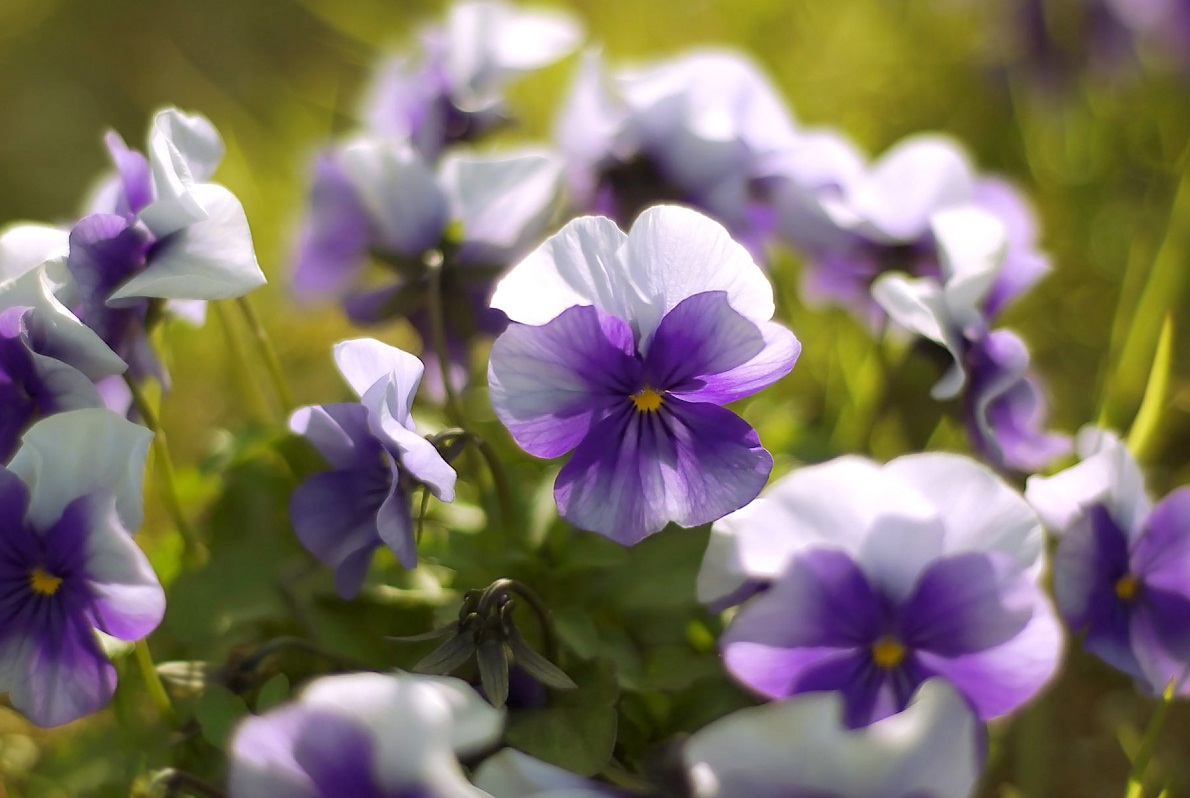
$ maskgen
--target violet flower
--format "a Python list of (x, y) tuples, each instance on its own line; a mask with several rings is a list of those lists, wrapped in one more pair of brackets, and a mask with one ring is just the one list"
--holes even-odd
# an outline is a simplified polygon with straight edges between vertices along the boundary
[(819, 142), (811, 151), (823, 154), (824, 162), (808, 174), (804, 159), (779, 160), (786, 172), (785, 188), (778, 177), (771, 181), (778, 227), (787, 241), (807, 258), (802, 292), (814, 303), (844, 305), (875, 327), (883, 316), (870, 297), (871, 284), (884, 272), (899, 271), (918, 277), (939, 277), (939, 255), (930, 222), (937, 212), (971, 208), (994, 216), (1005, 228), (1006, 244), (1001, 268), (983, 300), (982, 314), (993, 319), (1004, 306), (1048, 272), (1048, 259), (1038, 249), (1032, 212), (1018, 192), (1001, 179), (977, 175), (961, 145), (947, 137), (920, 134), (899, 142), (868, 168), (855, 167), (862, 156), (837, 136)]
[(1040, 523), (1023, 498), (985, 467), (958, 455), (924, 454), (901, 457), (883, 466), (849, 456), (799, 470), (773, 484), (762, 498), (716, 524), (698, 581), (701, 600), (718, 605), (761, 590), (743, 605), (720, 641), (727, 669), (746, 686), (775, 700), (806, 692), (842, 692), (847, 726), (863, 726), (903, 710), (920, 683), (935, 675), (952, 683), (984, 720), (1008, 714), (1036, 695), (1056, 672), (1062, 645), (1061, 631), (1049, 601), (1037, 584), (1043, 553)]
[(456, 757), (480, 752), (498, 741), (505, 714), (487, 704), (468, 684), (455, 678), (395, 673), (358, 673), (322, 677), (305, 688), (297, 700), (241, 722), (230, 742), (229, 795), (233, 798), (449, 798), (482, 798), (488, 794), (469, 784)]
[(774, 87), (753, 62), (740, 53), (722, 50), (700, 50), (648, 66), (605, 74), (599, 52), (587, 53), (556, 125), (556, 136), (567, 163), (567, 181), (574, 203), (588, 212), (605, 215), (627, 228), (644, 208), (657, 203), (676, 202), (696, 207), (721, 223), (758, 258), (772, 230), (772, 214), (763, 195), (762, 182), (771, 172), (771, 160), (797, 145), (793, 120)]
[(68, 231), (54, 226), (30, 223), (11, 224), (0, 230), (0, 283), (17, 278), (54, 257), (66, 254), (68, 241)]
[(949, 399), (962, 394), (966, 424), (974, 448), (985, 460), (999, 468), (1033, 472), (1070, 450), (1068, 437), (1043, 431), (1047, 405), (1036, 377), (1030, 372), (1030, 357), (1023, 341), (1009, 330), (989, 330), (988, 296), (1000, 279), (1009, 238), (1003, 225), (992, 215), (972, 207), (937, 212), (930, 220), (931, 236), (935, 242), (941, 278), (927, 277), (911, 278), (899, 273), (885, 273), (872, 286), (873, 299), (888, 313), (891, 320), (947, 349), (954, 362), (950, 370), (931, 391), (935, 399)]
[(98, 710), (107, 704), (116, 688), (116, 670), (103, 652), (95, 630), (131, 642), (147, 636), (160, 622), (165, 608), (164, 594), (147, 559), (130, 537), (141, 523), (141, 481), (151, 433), (103, 409), (87, 409), (58, 414), (38, 422), (25, 433), (22, 445), (7, 468), (0, 468), (0, 638), (0, 691), (6, 691), (13, 706), (39, 726), (57, 726)]
[(168, 109), (156, 114), (150, 131), (148, 157), (128, 149), (117, 133), (109, 133), (106, 139), (117, 173), (102, 185), (92, 201), (90, 214), (78, 222), (70, 232), (67, 266), (72, 277), (78, 316), (127, 362), (135, 377), (151, 375), (164, 379), (164, 373), (148, 341), (147, 330), (167, 300), (184, 301), (240, 297), (266, 282), (255, 256), (246, 217), (238, 199), (225, 187), (207, 181), (223, 156), (223, 144), (216, 130), (205, 118)]
[(1083, 633), (1083, 648), (1133, 678), (1140, 689), (1151, 695), (1161, 694), (1172, 680), (1177, 695), (1190, 694), (1190, 487), (1179, 488), (1153, 506), (1145, 492), (1143, 476), (1125, 445), (1112, 433), (1087, 426), (1079, 434), (1077, 444), (1082, 462), (1051, 477), (1029, 477), (1026, 496), (1059, 540), (1053, 563), (1053, 587), (1060, 614), (1072, 630)]
[[(539, 239), (553, 214), (561, 185), (561, 164), (548, 153), (528, 151), (502, 156), (451, 155), (434, 169), (404, 141), (364, 136), (323, 153), (318, 160), (309, 214), (301, 232), (293, 281), (295, 294), (303, 301), (342, 300), (351, 321), (365, 326), (404, 317), (412, 323), (425, 341), (424, 356), (432, 375), (439, 374), (428, 305), (431, 278), (440, 281), (446, 341), (456, 381), (466, 374), (466, 345), (478, 334), (498, 334), (507, 320), (487, 305), (495, 278)], [(381, 279), (372, 279), (367, 267), (379, 263)]]
[(755, 393), (791, 371), (801, 347), (791, 331), (769, 321), (774, 311), (771, 288), (763, 272), (719, 224), (690, 209), (664, 205), (644, 211), (626, 236), (606, 217), (585, 217), (572, 221), (518, 265), (498, 285), (492, 301), (513, 323), (493, 345), (489, 367), (490, 395), (495, 412), (524, 450), (543, 458), (575, 452), (556, 478), (555, 495), (561, 517), (581, 528), (596, 531), (630, 546), (673, 521), (687, 527), (712, 521), (752, 500), (766, 482), (773, 460), (748, 424), (721, 405)]
[(453, 3), (449, 8), (443, 25), (421, 31), (422, 57), (416, 60), (403, 53), (389, 58), (380, 66), (360, 111), (368, 130), (383, 137), (408, 141), (422, 158), (432, 162), (450, 145), (473, 140), (507, 120), (502, 96), (505, 85), (521, 75), (561, 59), (577, 47), (583, 31), (574, 16), (556, 9), (528, 9), (490, 0)]
[(290, 429), (310, 440), (331, 465), (331, 470), (312, 476), (296, 489), (290, 501), (291, 519), (300, 541), (321, 561), (335, 568), (336, 589), (343, 598), (351, 598), (361, 589), (374, 550), (383, 544), (390, 548), (404, 567), (415, 568), (417, 559), (411, 504), (411, 491), (420, 484), (441, 501), (453, 502), (456, 474), (429, 441), (417, 434), (410, 409), (423, 373), (422, 363), (411, 354), (371, 339), (353, 339), (336, 344), (333, 355), (340, 372), (360, 398), (360, 402), (301, 407), (290, 416)]
[(928, 796), (959, 798), (973, 794), (982, 767), (984, 743), (982, 729), (963, 697), (942, 679), (924, 681), (904, 710), (861, 729), (850, 729), (841, 723), (844, 701), (837, 693), (803, 695), (789, 700), (736, 711), (698, 731), (685, 743), (683, 755), (695, 798), (921, 798)]

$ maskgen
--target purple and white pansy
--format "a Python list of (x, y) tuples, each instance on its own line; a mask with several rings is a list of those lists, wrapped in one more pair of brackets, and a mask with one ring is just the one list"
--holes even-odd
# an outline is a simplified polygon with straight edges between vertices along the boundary
[(485, 702), (469, 685), (459, 679), (399, 673), (357, 673), (323, 677), (308, 685), (297, 700), (241, 722), (230, 743), (230, 798), (346, 798), (486, 798), (487, 794), (468, 782), (457, 757), (479, 753), (498, 742), (504, 723), (504, 713)]
[(801, 469), (776, 482), (760, 499), (715, 524), (698, 582), (699, 598), (719, 607), (747, 599), (720, 641), (726, 667), (739, 681), (761, 694), (776, 699), (807, 692), (837, 691), (843, 694), (846, 723), (857, 728), (904, 710), (917, 686), (935, 675), (952, 683), (984, 720), (1008, 714), (1036, 695), (1057, 671), (1063, 638), (1052, 605), (1037, 583), (1044, 562), (1041, 524), (1024, 499), (985, 467), (958, 455), (922, 454), (900, 457), (883, 466), (852, 455)]
[(337, 368), (360, 399), (359, 403), (337, 403), (299, 408), (290, 418), (290, 429), (308, 439), (328, 461), (332, 469), (311, 476), (294, 491), (290, 505), (292, 521), (300, 541), (323, 562), (336, 569), (336, 589), (345, 598), (354, 596), (361, 589), (375, 548), (386, 544), (405, 568), (415, 568), (417, 560), (410, 492), (420, 484), (441, 501), (453, 502), (456, 474), (430, 442), (418, 434), (410, 411), (423, 372), (423, 365), (414, 355), (372, 339), (354, 339), (335, 344), (334, 353)]
[(151, 433), (102, 408), (60, 413), (38, 422), (26, 432), (21, 445), (6, 468), (0, 468), (0, 691), (7, 692), (12, 705), (40, 726), (56, 726), (99, 710), (108, 703), (116, 687), (116, 670), (103, 651), (96, 631), (130, 642), (146, 637), (160, 623), (165, 607), (165, 595), (146, 557), (131, 538), (142, 522), (142, 478)]
[(1146, 494), (1143, 475), (1127, 447), (1111, 432), (1087, 426), (1078, 435), (1077, 450), (1083, 461), (1051, 477), (1030, 476), (1025, 494), (1059, 542), (1053, 558), (1053, 588), (1059, 611), (1072, 630), (1083, 633), (1083, 648), (1133, 678), (1145, 693), (1160, 694), (1172, 682), (1176, 695), (1190, 695), (1190, 487), (1178, 488), (1154, 505)]
[(672, 522), (689, 527), (712, 521), (754, 499), (767, 480), (773, 461), (750, 426), (722, 405), (755, 393), (791, 371), (801, 346), (790, 330), (770, 321), (774, 311), (771, 285), (762, 271), (718, 223), (687, 208), (664, 206), (646, 209), (626, 235), (607, 217), (585, 217), (572, 221), (514, 268), (498, 285), (491, 303), (513, 322), (493, 345), (489, 366), (490, 397), (497, 415), (523, 449), (542, 458), (574, 452), (554, 483), (560, 515), (574, 525), (631, 545)]
[(557, 9), (524, 8), (493, 0), (452, 3), (442, 25), (422, 30), (420, 60), (403, 53), (391, 56), (380, 65), (360, 112), (368, 130), (383, 137), (408, 141), (423, 158), (434, 162), (449, 145), (472, 140), (507, 120), (503, 97), (503, 87), (521, 75), (553, 63), (574, 51), (582, 39), (582, 27), (575, 17)]
[(1069, 450), (1068, 437), (1044, 431), (1047, 407), (1038, 379), (1030, 370), (1030, 358), (1024, 342), (1010, 330), (990, 330), (993, 316), (988, 309), (989, 295), (1001, 278), (1009, 245), (1008, 230), (1002, 222), (991, 214), (972, 206), (936, 212), (929, 221), (940, 276), (913, 277), (896, 271), (878, 276), (872, 286), (872, 296), (893, 322), (945, 348), (953, 360), (951, 368), (931, 391), (935, 399), (949, 399), (962, 395), (967, 428), (975, 451), (996, 467), (1033, 472)]
[(694, 798), (910, 798), (921, 796), (959, 797), (972, 795), (982, 769), (984, 744), (982, 728), (963, 696), (942, 679), (929, 679), (920, 686), (904, 710), (861, 729), (850, 729), (842, 723), (844, 700), (838, 693), (810, 694), (737, 711), (699, 730), (684, 745), (683, 756)]

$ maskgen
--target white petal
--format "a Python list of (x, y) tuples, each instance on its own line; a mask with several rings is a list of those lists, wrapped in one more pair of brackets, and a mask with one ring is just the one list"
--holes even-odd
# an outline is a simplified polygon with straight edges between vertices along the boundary
[(794, 554), (811, 546), (834, 546), (858, 557), (878, 519), (901, 518), (908, 525), (929, 525), (936, 521), (935, 509), (919, 494), (883, 474), (880, 466), (864, 458), (846, 455), (822, 464), (801, 468), (773, 483), (757, 500), (712, 525), (712, 537), (698, 577), (697, 589), (700, 602), (713, 603), (733, 593), (749, 581), (767, 582), (781, 574)]
[(719, 223), (691, 209), (675, 206), (655, 206), (641, 213), (629, 233), (625, 254), (630, 290), (623, 290), (634, 302), (631, 316), (620, 316), (631, 323), (638, 333), (638, 348), (643, 352), (662, 318), (683, 300), (695, 294), (713, 291), (726, 291), (729, 305), (744, 317), (758, 321), (771, 320), (774, 310), (772, 289), (767, 277), (743, 246), (733, 240)]
[(190, 187), (190, 196), (204, 209), (205, 217), (176, 231), (153, 252), (147, 268), (130, 279), (112, 294), (110, 301), (133, 297), (151, 297), (182, 300), (206, 300), (241, 297), (267, 282), (255, 256), (250, 230), (242, 205), (230, 191), (218, 184), (202, 183)]
[(7, 467), (21, 478), (30, 488), (31, 496), (28, 518), (35, 526), (45, 529), (58, 520), (66, 506), (73, 500), (98, 491), (107, 491), (115, 494), (117, 511), (123, 526), (133, 533), (140, 528), (143, 518), (143, 480), (147, 451), (153, 436), (151, 432), (105, 409), (83, 409), (53, 415), (38, 421), (22, 437), (22, 444)]
[(16, 278), (55, 256), (65, 254), (68, 248), (69, 231), (48, 225), (24, 223), (8, 225), (0, 231), (0, 282)]
[(746, 795), (768, 795), (790, 787), (848, 798), (902, 798), (908, 795), (966, 796), (972, 792), (980, 770), (978, 723), (965, 702), (944, 680), (927, 680), (904, 711), (862, 729), (848, 730), (842, 724), (842, 697), (836, 693), (805, 694), (789, 700), (737, 711), (695, 733), (682, 752), (697, 798), (734, 798)]
[[(370, 338), (360, 338), (338, 342), (334, 347), (334, 358), (338, 369), (356, 394), (362, 398), (380, 381), (393, 382), (398, 386), (403, 407), (391, 407), (391, 411), (402, 424), (406, 423), (411, 405), (424, 371), (423, 363), (415, 356), (400, 349)], [(379, 400), (387, 402), (387, 388), (379, 396)]]
[(485, 759), (474, 775), (475, 785), (497, 798), (525, 798), (530, 795), (539, 798), (608, 798), (609, 788), (597, 785), (571, 772), (537, 759), (512, 748), (504, 748), (496, 754)]
[(512, 321), (533, 325), (545, 324), (572, 306), (594, 306), (627, 321), (637, 304), (622, 253), (627, 237), (610, 218), (589, 216), (572, 220), (518, 264), (498, 283), (490, 304), (505, 313)]
[(496, 256), (522, 246), (539, 237), (554, 208), (561, 186), (562, 164), (553, 154), (542, 151), (496, 157), (453, 154), (446, 157), (440, 167), (440, 181), (450, 200), (452, 218), (461, 223), (466, 248), (478, 246), (486, 251), (477, 253), (479, 257), (491, 253)]
[(987, 467), (967, 457), (943, 453), (924, 453), (900, 457), (885, 465), (886, 472), (909, 483), (935, 506), (945, 528), (945, 552), (950, 555), (967, 551), (997, 551), (1009, 555), (1036, 579), (1043, 565), (1044, 535), (1038, 516), (1020, 494)]
[(940, 400), (952, 398), (961, 391), (966, 382), (966, 372), (964, 366), (964, 345), (961, 331), (949, 313), (943, 288), (932, 278), (911, 278), (899, 273), (883, 274), (873, 283), (871, 291), (873, 299), (882, 307), (894, 322), (946, 348), (953, 359), (953, 366), (931, 391), (931, 396)]
[(449, 209), (447, 200), (431, 169), (407, 142), (389, 138), (360, 137), (340, 150), (339, 156), (342, 167), (356, 191), (380, 237), (379, 245), (401, 255), (416, 255), (438, 243), (449, 219)]
[(54, 294), (55, 285), (45, 266), (25, 273), (16, 279), (0, 283), (0, 311), (14, 306), (28, 306), (34, 309), (31, 323), (42, 353), (69, 364), (93, 380), (122, 373), (127, 369), (127, 365), (95, 332), (78, 320)]
[(1007, 248), (1007, 231), (1003, 223), (990, 214), (974, 207), (964, 207), (937, 212), (930, 220), (931, 229), (937, 245), (939, 259), (945, 278), (945, 294), (948, 311), (957, 326), (963, 329), (985, 323), (981, 306), (998, 274)]
[(1138, 465), (1124, 443), (1112, 431), (1086, 426), (1077, 434), (1076, 447), (1082, 462), (1050, 477), (1032, 476), (1026, 482), (1026, 497), (1049, 529), (1059, 534), (1071, 527), (1079, 516), (1095, 504), (1104, 504), (1121, 529), (1130, 534), (1138, 532), (1151, 507), (1144, 485), (1144, 479)]
[(974, 192), (974, 172), (961, 146), (952, 139), (934, 135), (921, 135), (908, 138), (895, 145), (876, 163), (865, 178), (854, 183), (847, 195), (847, 205), (860, 221), (856, 229), (883, 242), (905, 242), (917, 239), (928, 232), (929, 219), (936, 211), (967, 202)]
[(155, 201), (137, 214), (155, 236), (162, 238), (207, 217), (202, 202), (191, 194), (192, 187), (208, 178), (224, 154), (223, 143), (213, 125), (202, 116), (185, 114), (175, 109), (165, 109), (156, 115), (150, 128), (148, 154)]

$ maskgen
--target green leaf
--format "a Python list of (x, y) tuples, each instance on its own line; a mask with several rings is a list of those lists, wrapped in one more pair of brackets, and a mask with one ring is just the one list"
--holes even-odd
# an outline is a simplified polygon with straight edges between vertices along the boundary
[(584, 776), (591, 776), (603, 769), (611, 757), (616, 738), (618, 720), (616, 706), (619, 695), (612, 666), (605, 660), (570, 668), (578, 689), (562, 693), (551, 693), (549, 706), (511, 713), (506, 739), (509, 744), (531, 755)]
[(199, 724), (204, 738), (214, 747), (223, 750), (234, 727), (249, 711), (243, 699), (222, 685), (213, 684), (208, 686), (195, 706), (195, 717)]
[(258, 693), (255, 708), (257, 713), (262, 713), (282, 703), (288, 699), (290, 691), (289, 681), (286, 675), (282, 673), (277, 673), (266, 682), (260, 689)]
[(1149, 449), (1157, 438), (1156, 434), (1166, 402), (1172, 365), (1173, 335), (1172, 316), (1166, 315), (1151, 368), (1143, 400), (1128, 436), (1127, 445), (1138, 460), (1145, 460), (1150, 453)]

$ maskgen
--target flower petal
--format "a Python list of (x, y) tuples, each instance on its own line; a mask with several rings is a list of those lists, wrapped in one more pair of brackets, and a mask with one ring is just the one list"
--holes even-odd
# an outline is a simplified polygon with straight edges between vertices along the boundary
[(20, 277), (52, 257), (65, 253), (68, 247), (68, 231), (60, 228), (47, 225), (26, 223), (9, 225), (0, 230), (0, 283)]
[(41, 420), (28, 430), (22, 438), (22, 445), (7, 466), (30, 487), (31, 498), (27, 519), (39, 528), (48, 528), (59, 519), (68, 504), (78, 498), (101, 490), (115, 493), (116, 509), (123, 526), (132, 533), (139, 529), (143, 518), (143, 480), (147, 450), (154, 434), (105, 409), (82, 409), (54, 415)]
[(238, 199), (228, 189), (216, 184), (202, 183), (191, 186), (190, 195), (204, 209), (206, 216), (157, 241), (148, 253), (146, 268), (119, 287), (111, 296), (112, 300), (140, 297), (153, 297), (169, 299), (222, 299), (240, 297), (265, 283), (266, 279), (257, 261), (246, 216)]
[(368, 429), (367, 410), (359, 403), (337, 403), (323, 405), (302, 407), (292, 413), (289, 420), (289, 427), (293, 432), (306, 438), (335, 469), (348, 469), (378, 462), (382, 447)]
[(646, 383), (690, 401), (705, 402), (721, 405), (752, 394), (771, 384), (791, 370), (801, 350), (800, 343), (789, 330), (775, 323), (752, 321), (739, 314), (729, 305), (725, 291), (714, 291), (695, 295), (684, 300), (666, 315), (658, 328), (645, 365)]
[(290, 500), (290, 516), (296, 533), (302, 544), (322, 562), (336, 569), (336, 587), (344, 598), (354, 597), (361, 587), (372, 551), (381, 544), (377, 515), (389, 492), (389, 472), (380, 464), (378, 451), (377, 459), (372, 462), (372, 466), (325, 472), (313, 475), (295, 489)]
[(639, 372), (631, 330), (624, 322), (591, 306), (570, 308), (540, 328), (513, 323), (493, 344), (489, 362), (489, 387), (493, 410), (524, 450), (539, 457), (556, 457), (574, 448), (586, 437), (592, 425), (616, 403), (627, 403), (627, 397), (639, 389)]
[(755, 430), (728, 410), (709, 404), (685, 402), (675, 397), (667, 397), (658, 412), (637, 412), (629, 401), (592, 427), (556, 480), (555, 495), (561, 517), (579, 527), (595, 531), (630, 545), (659, 530), (670, 520), (687, 527), (713, 521), (751, 501), (763, 487), (772, 468), (772, 458), (760, 445)]
[(354, 286), (368, 263), (368, 243), (370, 228), (366, 212), (356, 193), (355, 189), (334, 153), (322, 153), (315, 161), (306, 217), (302, 224), (296, 249), (293, 282), (293, 291), (301, 301), (331, 300), (341, 298)]
[(336, 366), (357, 396), (362, 397), (380, 380), (390, 381), (398, 386), (403, 410), (406, 417), (410, 409), (424, 370), (423, 364), (417, 357), (398, 348), (370, 338), (360, 338), (342, 341), (336, 344), (333, 349)]

